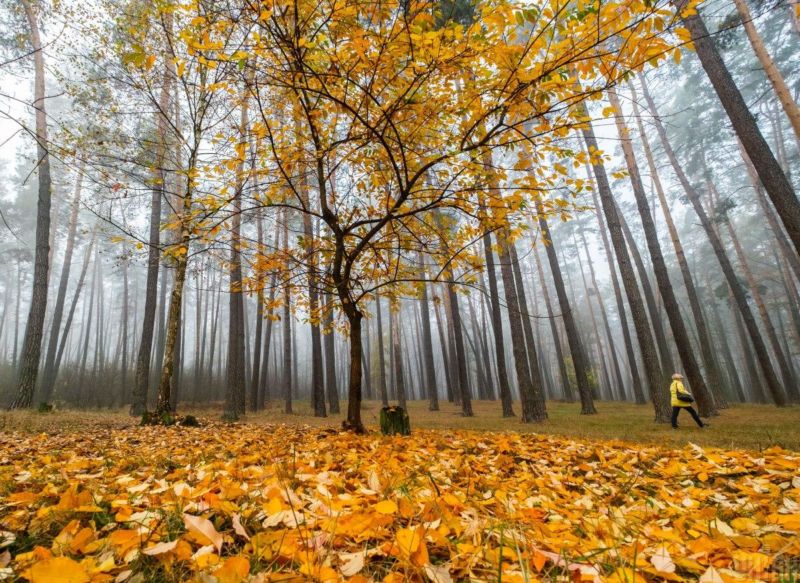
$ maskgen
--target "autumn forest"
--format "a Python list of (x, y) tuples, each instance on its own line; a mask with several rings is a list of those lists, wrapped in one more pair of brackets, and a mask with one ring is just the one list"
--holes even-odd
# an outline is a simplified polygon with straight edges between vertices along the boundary
[(0, 0), (0, 478), (0, 579), (40, 582), (487, 581), (796, 581), (800, 572), (800, 8), (795, 0)]

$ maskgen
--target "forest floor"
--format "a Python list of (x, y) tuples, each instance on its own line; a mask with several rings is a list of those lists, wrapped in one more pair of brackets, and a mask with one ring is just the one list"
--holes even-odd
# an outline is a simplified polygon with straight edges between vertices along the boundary
[[(204, 409), (202, 427), (139, 427), (121, 412), (4, 413), (0, 433), (0, 580), (26, 580), (32, 583), (149, 583), (191, 581), (206, 583), (264, 583), (268, 581), (373, 583), (587, 581), (606, 583), (797, 581), (800, 563), (800, 452), (775, 447), (754, 451), (782, 440), (797, 447), (796, 410), (738, 407), (725, 412), (709, 431), (654, 428), (647, 408), (600, 404), (601, 415), (581, 418), (575, 405), (552, 405), (550, 422), (535, 427), (497, 418), (497, 404), (476, 404), (477, 418), (462, 419), (450, 404), (434, 415), (417, 402), (410, 407), (414, 430), (410, 437), (384, 437), (375, 431), (363, 436), (329, 430), (338, 420), (264, 413), (234, 425), (219, 421), (219, 411)], [(743, 444), (751, 449), (723, 449), (696, 445), (711, 442)], [(380, 405), (370, 402), (365, 418), (371, 422)], [(463, 427), (522, 431), (465, 431)], [(629, 441), (600, 439), (611, 434)]]
[[(625, 403), (597, 402), (598, 415), (580, 416), (580, 405), (575, 403), (547, 402), (549, 420), (540, 424), (522, 424), (518, 417), (502, 419), (499, 402), (473, 401), (474, 417), (466, 418), (461, 415), (460, 407), (446, 401), (440, 402), (440, 411), (429, 411), (427, 401), (409, 401), (408, 407), (412, 428), (473, 430), (482, 431), (515, 431), (581, 439), (603, 439), (675, 447), (683, 447), (690, 443), (732, 449), (760, 450), (775, 446), (800, 451), (800, 407), (791, 407), (780, 409), (773, 406), (751, 405), (734, 405), (709, 420), (710, 427), (700, 430), (686, 412), (680, 414), (678, 431), (668, 425), (654, 424), (651, 405), (639, 406)], [(18, 430), (34, 432), (46, 432), (72, 430), (95, 426), (121, 428), (137, 425), (137, 421), (122, 410), (65, 410), (52, 413), (18, 412), (0, 411), (0, 430)], [(330, 415), (324, 419), (314, 417), (307, 401), (294, 402), (294, 414), (284, 414), (282, 403), (272, 402), (265, 411), (243, 417), (242, 423), (284, 423), (288, 425), (337, 428), (341, 425), (343, 415)], [(216, 407), (181, 406), (180, 414), (190, 413), (204, 419), (220, 419), (222, 411), (221, 404)], [(377, 430), (380, 401), (364, 401), (362, 417), (368, 429)], [(520, 414), (520, 403), (514, 403), (515, 413)]]

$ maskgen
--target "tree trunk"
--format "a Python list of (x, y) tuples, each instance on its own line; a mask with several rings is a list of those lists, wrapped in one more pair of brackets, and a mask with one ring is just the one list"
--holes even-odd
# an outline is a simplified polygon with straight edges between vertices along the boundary
[(531, 319), (520, 266), (516, 245), (509, 244), (509, 252), (512, 263), (512, 272), (519, 304), (523, 331), (526, 344), (526, 350), (531, 378), (542, 387), (542, 383), (541, 372), (538, 365), (538, 358), (533, 335)]
[(513, 357), (521, 400), (522, 415), (521, 419), (523, 423), (540, 422), (547, 419), (547, 414), (544, 396), (539, 376), (532, 377), (530, 370), (527, 350), (525, 344), (521, 311), (514, 278), (511, 253), (509, 248), (512, 244), (505, 239), (505, 233), (501, 233), (499, 244), (499, 260), (503, 282), (504, 294), (509, 318)]
[(733, 0), (750, 43), (770, 82), (793, 128), (798, 146), (800, 147), (800, 108), (794, 100), (790, 89), (766, 48), (763, 41), (756, 28), (749, 10), (746, 0)]
[(643, 76), (641, 80), (645, 99), (652, 114), (661, 143), (685, 193), (700, 220), (723, 272), (748, 333), (772, 398), (778, 406), (783, 406), (787, 403), (783, 390), (772, 366), (768, 352), (751, 310), (745, 293), (740, 284), (737, 276), (727, 255), (717, 232), (703, 207), (698, 193), (689, 180), (678, 161), (669, 141)]
[(770, 318), (769, 311), (758, 288), (759, 284), (751, 270), (745, 253), (731, 224), (729, 219), (725, 222), (732, 243), (751, 295), (761, 318), (762, 324), (778, 364), (784, 386), (793, 401), (798, 400), (792, 389), (797, 385), (787, 357), (781, 346), (773, 323)]
[(95, 253), (94, 272), (92, 280), (88, 305), (88, 312), (86, 316), (86, 322), (85, 327), (83, 343), (83, 348), (81, 352), (81, 359), (78, 378), (78, 389), (77, 396), (80, 398), (83, 389), (88, 356), (88, 348), (90, 340), (92, 328), (92, 319), (95, 300), (95, 291), (98, 283), (97, 268), (99, 261), (99, 253), (95, 248)]
[[(467, 375), (467, 368), (466, 355), (458, 297), (453, 283), (448, 283), (446, 286), (449, 299), (449, 303), (453, 332), (454, 341), (456, 352), (456, 365), (454, 369), (457, 381), (457, 388), (456, 393), (460, 396), (462, 415), (466, 417), (472, 417), (473, 415), (469, 383)], [(452, 272), (448, 278), (452, 280)]]
[(721, 408), (727, 407), (725, 400), (722, 380), (717, 366), (713, 343), (711, 339), (691, 273), (664, 191), (646, 133), (643, 126), (637, 102), (638, 98), (634, 85), (630, 83), (634, 116), (636, 118), (640, 136), (650, 172), (674, 249), (685, 287), (698, 336), (700, 350), (706, 369), (710, 385), (717, 405)]
[[(691, 14), (681, 17), (690, 33), (699, 59), (715, 90), (729, 118), (736, 133), (753, 164), (798, 254), (800, 254), (800, 204), (791, 185), (758, 127), (756, 121), (718, 52), (699, 12), (693, 10)], [(683, 10), (689, 0), (678, 0), (676, 4), (679, 9)]]
[[(257, 272), (256, 276), (257, 296), (255, 337), (253, 343), (252, 372), (250, 386), (249, 404), (251, 411), (256, 411), (260, 409), (259, 401), (260, 383), (261, 353), (263, 343), (262, 336), (264, 316), (264, 275), (262, 269), (256, 268)], [(259, 208), (256, 218), (257, 242), (257, 252), (262, 253), (264, 244), (263, 235), (263, 225), (262, 214)]]
[(448, 344), (446, 339), (440, 311), (440, 300), (436, 295), (434, 298), (434, 313), (436, 321), (442, 357), (447, 395), (448, 401), (452, 402), (453, 387), (452, 384), (452, 369), (450, 365), (450, 361), (448, 355)]
[[(168, 120), (167, 113), (169, 108), (170, 94), (169, 86), (172, 75), (172, 66), (167, 58), (159, 102), (159, 108), (156, 114), (156, 122), (158, 138), (157, 153), (154, 164), (155, 170), (153, 179), (155, 184), (152, 190), (151, 200), (146, 284), (144, 310), (142, 322), (142, 331), (137, 358), (134, 389), (130, 415), (141, 416), (146, 410), (149, 389), (154, 330), (158, 300), (158, 282), (160, 259), (160, 228), (163, 198), (166, 178), (164, 170), (166, 133)], [(172, 18), (167, 14), (164, 18)]]
[(707, 416), (717, 414), (713, 397), (707, 387), (694, 353), (669, 276), (666, 264), (662, 254), (655, 225), (634, 154), (629, 132), (623, 117), (623, 113), (616, 92), (612, 89), (608, 93), (612, 106), (615, 110), (615, 119), (632, 187), (641, 219), (656, 278), (680, 357), (698, 405), (700, 416)]
[(641, 352), (655, 413), (655, 421), (659, 423), (668, 423), (670, 418), (670, 409), (666, 391), (667, 379), (663, 378), (656, 350), (647, 320), (643, 303), (625, 243), (619, 216), (603, 162), (597, 157), (598, 147), (591, 123), (587, 121), (587, 125), (582, 131), (588, 152), (592, 158), (591, 163), (601, 203), (629, 303), (632, 317)]
[[(377, 319), (378, 353), (378, 359), (379, 373), (378, 377), (379, 387), (379, 392), (383, 408), (389, 406), (386, 375), (385, 356), (382, 321), (382, 309), (380, 296), (377, 292), (375, 298)], [(351, 366), (351, 374), (352, 372), (352, 364)]]
[(625, 382), (620, 367), (619, 360), (607, 313), (605, 308), (597, 281), (593, 263), (585, 235), (582, 229), (579, 231), (588, 265), (592, 284), (597, 300), (599, 306), (605, 332), (607, 339), (609, 345), (614, 372), (618, 385), (617, 397), (623, 400), (626, 398), (625, 389)]
[(329, 409), (332, 414), (336, 414), (340, 413), (340, 409), (339, 396), (336, 375), (335, 344), (335, 332), (333, 324), (333, 303), (327, 294), (323, 312), (323, 326), (325, 330), (324, 341), (325, 375), (325, 390), (328, 400)]
[(421, 267), (422, 279), (421, 288), (421, 302), (422, 340), (423, 361), (425, 376), (425, 391), (428, 397), (430, 411), (439, 411), (438, 390), (436, 379), (432, 337), (427, 283), (424, 281), (427, 277), (427, 272), (421, 252), (417, 257)]
[(363, 433), (364, 429), (361, 419), (361, 411), (362, 343), (361, 328), (363, 317), (362, 313), (351, 305), (345, 311), (350, 327), (350, 353), (348, 395), (348, 407), (347, 418), (343, 425), (345, 429), (359, 433)]
[[(288, 414), (292, 414), (292, 392), (293, 386), (292, 364), (291, 311), (291, 286), (289, 277), (287, 276), (284, 282), (283, 314), (282, 318), (283, 338), (283, 371), (284, 399), (284, 413)], [(284, 209), (283, 238), (283, 246), (284, 252), (288, 254), (289, 249), (288, 226), (289, 215), (288, 214), (288, 209)]]
[[(591, 192), (594, 209), (611, 277), (612, 286), (623, 336), (632, 382), (633, 393), (636, 404), (645, 404), (646, 400), (639, 373), (635, 350), (631, 336), (624, 302), (613, 258), (614, 256), (609, 243), (606, 227), (596, 189), (592, 189)], [(593, 174), (590, 166), (587, 161), (586, 175), (591, 178)]]
[(484, 253), (489, 290), (491, 313), (492, 330), (494, 339), (498, 378), (503, 418), (514, 417), (513, 403), (506, 365), (501, 310), (495, 268), (494, 256), (490, 231), (485, 229), (482, 236)]
[[(159, 384), (155, 413), (157, 417), (164, 418), (174, 414), (172, 391), (177, 391), (176, 368), (176, 349), (178, 345), (182, 319), (183, 295), (187, 270), (191, 237), (191, 213), (194, 189), (194, 180), (186, 180), (184, 194), (182, 198), (182, 205), (178, 211), (180, 223), (179, 239), (175, 248), (175, 273), (166, 324), (163, 360)], [(187, 177), (196, 171), (198, 153), (201, 142), (201, 121), (205, 111), (204, 96), (200, 95), (200, 110), (194, 113), (199, 117), (194, 120), (192, 145), (186, 169)]]
[(649, 271), (645, 265), (642, 257), (624, 214), (618, 208), (618, 214), (621, 226), (639, 276), (643, 295), (649, 316), (661, 361), (662, 370), (670, 371), (675, 368), (669, 344), (659, 308), (657, 298), (653, 291), (649, 277)]
[(52, 319), (50, 336), (45, 360), (41, 390), (43, 402), (50, 402), (55, 381), (55, 363), (62, 319), (70, 273), (75, 239), (77, 228), (80, 199), (83, 177), (83, 163), (78, 168), (74, 195), (71, 207), (64, 257), (55, 306)]
[(44, 321), (46, 312), (48, 289), (50, 217), (52, 188), (51, 183), (48, 134), (45, 97), (44, 57), (41, 43), (37, 18), (30, 0), (21, 0), (29, 29), (30, 41), (33, 50), (34, 62), (34, 101), (38, 166), (38, 192), (35, 243), (35, 253), (32, 294), (28, 318), (23, 342), (16, 395), (11, 405), (11, 409), (31, 407), (39, 369)]
[(390, 306), (391, 332), (391, 338), (393, 349), (393, 358), (395, 389), (396, 397), (401, 408), (406, 409), (406, 394), (405, 377), (403, 367), (404, 355), (401, 345), (401, 329), (398, 320), (398, 314), (400, 307), (396, 310)]
[(80, 294), (84, 285), (85, 278), (88, 268), (95, 240), (96, 231), (95, 229), (85, 251), (81, 270), (74, 293), (73, 297), (61, 337), (53, 368), (53, 377), (56, 378), (59, 370), (69, 333)]
[(122, 322), (120, 334), (121, 336), (121, 350), (122, 354), (121, 371), (121, 390), (122, 394), (121, 399), (123, 404), (127, 402), (127, 384), (128, 362), (128, 331), (129, 309), (129, 278), (128, 274), (129, 262), (127, 255), (122, 258), (123, 264), (123, 283), (122, 312), (121, 316)]
[(248, 142), (247, 133), (249, 129), (247, 89), (241, 92), (244, 96), (240, 108), (239, 143), (236, 149), (238, 158), (237, 165), (237, 183), (232, 202), (233, 212), (231, 229), (229, 279), (229, 311), (228, 344), (224, 416), (227, 420), (235, 420), (245, 413), (246, 390), (245, 333), (244, 320), (245, 316), (242, 286), (241, 231), (242, 195), (247, 182), (244, 170), (245, 154)]
[(533, 254), (545, 302), (549, 325), (554, 345), (556, 359), (558, 362), (559, 373), (561, 382), (561, 392), (567, 402), (574, 402), (574, 396), (570, 380), (568, 375), (559, 332), (557, 323), (553, 311), (550, 295), (538, 251), (535, 248), (532, 253)]
[(541, 203), (537, 203), (537, 210), (539, 227), (542, 233), (543, 241), (559, 303), (570, 349), (579, 394), (581, 402), (581, 415), (597, 414), (593, 401), (591, 387), (589, 383), (584, 357), (577, 327), (567, 294), (550, 232)]

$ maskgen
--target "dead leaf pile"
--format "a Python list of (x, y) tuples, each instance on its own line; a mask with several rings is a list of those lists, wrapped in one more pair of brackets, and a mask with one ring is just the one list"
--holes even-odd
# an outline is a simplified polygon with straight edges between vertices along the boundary
[(197, 581), (227, 583), (273, 581), (383, 581), (503, 581), (508, 583), (547, 580), (630, 582), (699, 580), (706, 583), (775, 580), (800, 558), (800, 455), (777, 448), (758, 453), (689, 447), (673, 450), (611, 442), (584, 442), (527, 434), (417, 431), (410, 437), (357, 436), (287, 426), (209, 425), (199, 428), (150, 427), (36, 435), (7, 433), (0, 435), (0, 580), (21, 578), (33, 582), (96, 582)]

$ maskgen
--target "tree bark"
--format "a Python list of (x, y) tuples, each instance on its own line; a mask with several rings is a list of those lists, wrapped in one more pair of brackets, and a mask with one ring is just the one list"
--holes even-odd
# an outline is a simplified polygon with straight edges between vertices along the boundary
[(698, 192), (689, 181), (672, 148), (660, 119), (656, 108), (643, 77), (641, 77), (643, 93), (654, 120), (655, 126), (664, 150), (685, 193), (696, 213), (707, 236), (725, 277), (750, 338), (769, 391), (776, 404), (780, 406), (786, 405), (786, 398), (772, 366), (768, 352), (743, 290), (718, 234), (702, 205)]
[(403, 368), (404, 354), (401, 344), (401, 328), (398, 319), (398, 314), (400, 307), (396, 310), (390, 306), (390, 316), (392, 324), (391, 340), (393, 347), (393, 360), (396, 397), (401, 408), (406, 409), (406, 394), (405, 377)]
[[(695, 10), (681, 18), (689, 31), (699, 59), (715, 90), (729, 118), (736, 133), (755, 168), (798, 254), (800, 254), (800, 204), (790, 183), (758, 127), (757, 123), (714, 44), (713, 40), (699, 12)], [(677, 0), (676, 5), (681, 11), (689, 0)]]
[[(142, 331), (137, 358), (134, 389), (130, 415), (139, 417), (146, 411), (150, 380), (151, 358), (153, 346), (154, 327), (158, 302), (158, 281), (160, 261), (160, 226), (166, 176), (164, 170), (166, 135), (170, 97), (170, 84), (172, 76), (172, 66), (167, 58), (156, 118), (158, 141), (154, 177), (155, 184), (152, 190), (151, 199), (146, 286), (142, 325)], [(171, 22), (167, 20), (168, 30)], [(164, 18), (171, 19), (167, 14)]]
[(83, 176), (83, 163), (78, 168), (74, 195), (71, 208), (61, 274), (53, 316), (44, 367), (41, 390), (42, 402), (49, 402), (52, 397), (53, 387), (56, 379), (55, 374), (55, 363), (62, 319), (72, 262), (75, 239), (77, 231), (78, 217)]
[(552, 306), (550, 295), (539, 255), (535, 248), (533, 254), (545, 302), (549, 325), (554, 345), (561, 383), (561, 392), (567, 402), (574, 402), (574, 397), (569, 377), (567, 372), (565, 360), (561, 343), (561, 339)]
[(61, 337), (53, 368), (53, 374), (54, 378), (57, 376), (65, 349), (69, 333), (80, 294), (84, 285), (85, 277), (87, 273), (90, 260), (95, 241), (96, 230), (92, 232), (92, 236), (84, 254), (83, 262), (71, 304)]
[(629, 131), (625, 122), (619, 100), (615, 90), (610, 90), (608, 94), (612, 106), (615, 110), (615, 119), (633, 191), (641, 219), (656, 278), (680, 357), (698, 405), (700, 415), (706, 417), (717, 413), (713, 397), (707, 387), (694, 353), (669, 276), (666, 264), (662, 254), (655, 225), (634, 154)]
[(676, 255), (677, 260), (685, 287), (696, 329), (701, 353), (716, 404), (721, 408), (727, 407), (723, 389), (723, 383), (718, 369), (714, 352), (714, 347), (702, 309), (698, 295), (677, 229), (672, 216), (658, 172), (648, 138), (644, 130), (637, 102), (638, 98), (634, 87), (631, 82), (633, 111), (637, 124), (648, 166)]
[(439, 411), (438, 392), (435, 369), (428, 294), (428, 287), (426, 282), (427, 272), (421, 252), (418, 257), (421, 267), (422, 276), (421, 291), (421, 310), (422, 332), (423, 362), (425, 373), (425, 390), (428, 397), (430, 411)]
[[(284, 399), (284, 413), (288, 414), (292, 414), (292, 395), (293, 385), (292, 364), (291, 305), (291, 286), (289, 277), (286, 277), (283, 285), (284, 289), (282, 325), (283, 331), (283, 371)], [(288, 254), (289, 249), (288, 226), (288, 210), (284, 210), (283, 237), (283, 245), (284, 251)]]
[(668, 423), (670, 418), (670, 410), (666, 391), (667, 379), (663, 378), (641, 295), (636, 281), (636, 277), (627, 250), (618, 212), (602, 160), (596, 157), (599, 151), (591, 123), (588, 121), (582, 131), (588, 152), (592, 157), (591, 164), (606, 221), (630, 307), (635, 330), (638, 339), (655, 414), (655, 421), (659, 423)]
[(509, 318), (513, 357), (521, 401), (522, 414), (521, 419), (523, 423), (540, 422), (547, 419), (547, 414), (544, 396), (539, 375), (532, 376), (529, 366), (528, 353), (526, 348), (519, 300), (514, 279), (511, 254), (509, 248), (512, 244), (505, 239), (505, 233), (501, 233), (499, 244), (499, 260), (503, 282), (504, 294)]
[(538, 223), (544, 239), (543, 241), (559, 303), (561, 313), (564, 323), (576, 378), (576, 382), (581, 402), (581, 415), (597, 414), (593, 401), (591, 387), (589, 383), (583, 351), (580, 342), (578, 330), (567, 294), (551, 235), (544, 213), (542, 203), (537, 204)]
[(383, 408), (389, 406), (389, 401), (388, 397), (386, 373), (384, 343), (383, 339), (382, 310), (380, 294), (376, 293), (375, 299), (377, 320), (378, 352), (378, 359), (379, 373), (378, 377), (379, 387), (379, 392)]
[(26, 408), (31, 406), (37, 379), (41, 354), (41, 348), (48, 293), (49, 249), (52, 189), (51, 182), (47, 118), (45, 100), (44, 58), (36, 14), (30, 0), (21, 0), (29, 29), (29, 36), (34, 58), (34, 101), (38, 167), (38, 187), (33, 284), (32, 295), (22, 348), (16, 395), (10, 408)]
[(791, 91), (780, 71), (767, 50), (761, 37), (756, 28), (749, 10), (746, 0), (733, 0), (736, 8), (741, 18), (747, 37), (773, 88), (789, 120), (794, 131), (797, 144), (800, 148), (800, 109), (792, 96)]
[(229, 420), (235, 420), (245, 413), (246, 377), (244, 311), (244, 302), (242, 286), (241, 236), (242, 197), (247, 178), (244, 171), (245, 153), (248, 142), (247, 134), (249, 126), (247, 88), (242, 93), (244, 97), (240, 106), (239, 143), (236, 149), (238, 158), (237, 165), (237, 182), (232, 202), (233, 212), (231, 229), (229, 277), (229, 311), (228, 344), (224, 417)]
[(323, 312), (323, 326), (325, 330), (324, 341), (325, 375), (325, 390), (328, 400), (329, 409), (332, 414), (336, 414), (340, 413), (340, 408), (338, 388), (336, 376), (335, 343), (335, 331), (333, 325), (333, 303), (327, 294)]

